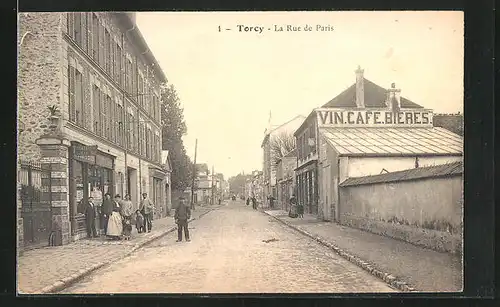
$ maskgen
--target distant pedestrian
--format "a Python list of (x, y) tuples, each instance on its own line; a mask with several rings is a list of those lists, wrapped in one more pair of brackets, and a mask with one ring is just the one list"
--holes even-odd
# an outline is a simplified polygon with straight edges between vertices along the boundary
[(126, 194), (124, 198), (125, 199), (121, 201), (121, 213), (123, 220), (123, 235), (125, 240), (129, 240), (131, 235), (132, 229), (132, 216), (134, 212), (133, 210), (133, 206), (130, 195)]
[(147, 193), (143, 193), (143, 199), (141, 202), (140, 210), (144, 217), (145, 221), (145, 229), (147, 232), (151, 232), (152, 226), (152, 222), (154, 205), (150, 200), (147, 195)]
[(191, 217), (191, 209), (187, 206), (185, 202), (185, 198), (181, 196), (179, 200), (179, 204), (176, 209), (174, 218), (177, 225), (178, 233), (178, 240), (175, 242), (181, 242), (182, 240), (182, 232), (184, 229), (184, 233), (186, 241), (189, 242), (190, 238), (188, 226), (188, 221)]
[(117, 194), (113, 202), (113, 210), (108, 220), (108, 224), (107, 229), (108, 231), (107, 236), (115, 240), (119, 240), (121, 237), (123, 230), (123, 226), (122, 217), (120, 213), (121, 209), (120, 203), (121, 199), (121, 195)]
[(246, 205), (249, 206), (250, 202), (250, 198), (249, 196), (246, 200)]
[(85, 210), (86, 227), (87, 231), (87, 237), (89, 238), (93, 238), (97, 237), (96, 224), (96, 209), (93, 201), (93, 197), (89, 197), (87, 203)]
[(298, 217), (297, 208), (296, 200), (295, 195), (296, 194), (292, 194), (292, 196), (289, 201), (290, 204), (289, 217), (294, 218)]
[(104, 197), (106, 197), (105, 198), (102, 204), (102, 223), (104, 231), (104, 234), (107, 235), (108, 231), (108, 224), (109, 218), (111, 215), (113, 211), (113, 203), (111, 199), (111, 195), (110, 193), (106, 193)]
[(252, 200), (252, 206), (254, 210), (257, 210), (257, 201), (255, 197), (256, 196), (252, 196), (251, 202)]

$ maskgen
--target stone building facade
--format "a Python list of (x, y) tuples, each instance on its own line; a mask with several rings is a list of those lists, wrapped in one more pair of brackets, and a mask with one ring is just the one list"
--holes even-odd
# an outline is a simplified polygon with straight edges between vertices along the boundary
[(18, 139), (18, 156), (20, 160), (39, 161), (51, 169), (50, 188), (46, 186), (42, 190), (43, 198), (52, 204), (52, 229), (62, 233), (62, 245), (86, 235), (82, 208), (89, 196), (99, 206), (105, 193), (125, 195), (130, 193), (134, 205), (138, 207), (142, 193), (147, 193), (158, 209), (166, 203), (166, 173), (161, 162), (161, 132), (160, 103), (161, 85), (166, 83), (166, 78), (136, 25), (134, 15), (129, 13), (95, 12), (79, 13), (24, 13), (19, 15), (18, 106), (18, 122), (23, 128)]

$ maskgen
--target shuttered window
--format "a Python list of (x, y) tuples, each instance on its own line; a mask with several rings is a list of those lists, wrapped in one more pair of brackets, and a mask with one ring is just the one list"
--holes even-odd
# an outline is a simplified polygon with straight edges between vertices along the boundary
[(101, 123), (100, 102), (100, 91), (97, 85), (93, 85), (93, 91), (92, 95), (93, 99), (93, 120), (94, 126), (93, 124), (94, 129), (94, 133), (99, 134), (97, 135), (102, 135), (101, 128)]
[(99, 62), (99, 21), (97, 15), (94, 13), (92, 13), (92, 55), (93, 59), (97, 62)]
[(75, 71), (76, 69), (70, 65), (68, 67), (68, 93), (69, 111), (69, 121), (72, 122), (76, 122), (75, 109), (76, 109), (75, 104)]
[(112, 127), (113, 109), (113, 105), (112, 100), (110, 96), (106, 95), (106, 113), (105, 117), (106, 123), (106, 138), (111, 141), (112, 141)]
[(107, 29), (104, 29), (104, 67), (107, 73), (110, 74), (111, 74), (111, 62), (110, 58), (111, 54), (111, 46), (110, 35)]
[(75, 116), (77, 125), (84, 127), (84, 99), (83, 95), (84, 91), (83, 86), (83, 77), (81, 73), (77, 70), (75, 70), (75, 87), (74, 85), (75, 91)]

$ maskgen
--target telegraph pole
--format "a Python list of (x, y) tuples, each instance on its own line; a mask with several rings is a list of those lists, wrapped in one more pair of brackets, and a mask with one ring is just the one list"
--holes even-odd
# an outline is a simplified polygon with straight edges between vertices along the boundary
[(193, 169), (192, 176), (191, 195), (191, 207), (194, 211), (195, 208), (194, 201), (194, 190), (195, 179), (197, 175), (196, 161), (197, 155), (197, 140), (196, 138), (195, 145), (195, 151)]

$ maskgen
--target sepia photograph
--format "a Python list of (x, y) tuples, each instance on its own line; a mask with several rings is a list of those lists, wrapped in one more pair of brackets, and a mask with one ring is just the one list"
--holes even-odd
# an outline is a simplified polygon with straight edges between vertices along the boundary
[(463, 292), (464, 198), (464, 14), (460, 11), (393, 11), (139, 12), (92, 11), (86, 12), (18, 12), (17, 75), (17, 295), (123, 294), (254, 294), (305, 293), (309, 294)]

